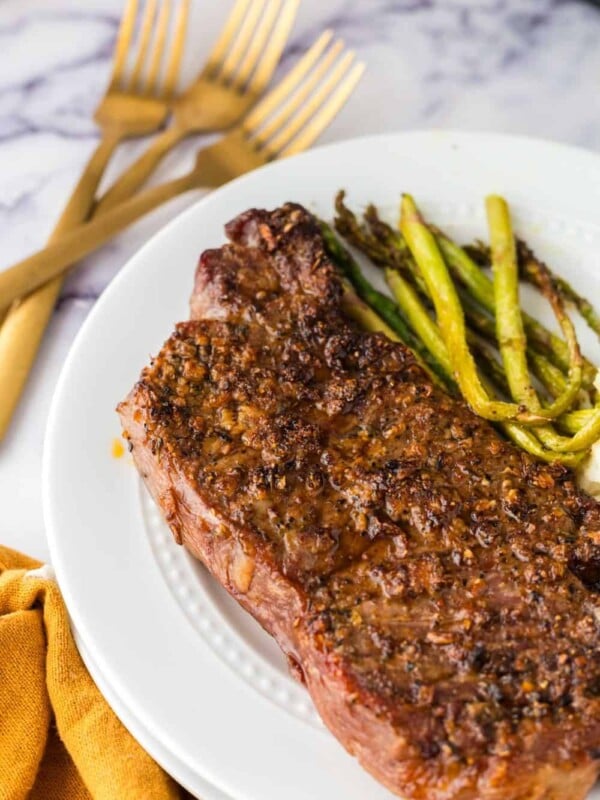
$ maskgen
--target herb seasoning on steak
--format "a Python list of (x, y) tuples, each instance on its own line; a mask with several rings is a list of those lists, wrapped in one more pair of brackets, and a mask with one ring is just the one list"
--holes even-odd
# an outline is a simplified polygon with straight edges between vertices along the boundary
[(580, 800), (593, 785), (600, 761), (600, 505), (577, 488), (570, 470), (538, 463), (503, 439), (492, 426), (431, 384), (407, 348), (356, 328), (340, 311), (341, 285), (312, 215), (290, 203), (272, 212), (250, 210), (226, 226), (230, 244), (201, 256), (191, 306), (193, 320), (180, 324), (118, 410), (137, 465), (175, 535), (276, 639), (307, 686), (325, 723), (361, 764), (392, 791), (415, 800)]

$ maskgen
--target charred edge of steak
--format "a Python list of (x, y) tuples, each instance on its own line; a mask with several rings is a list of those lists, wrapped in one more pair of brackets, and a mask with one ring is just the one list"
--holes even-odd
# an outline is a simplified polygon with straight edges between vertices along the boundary
[[(241, 215), (226, 226), (226, 232), (232, 243), (217, 250), (207, 250), (201, 255), (196, 273), (195, 288), (191, 298), (191, 316), (195, 319), (239, 319), (260, 321), (264, 307), (284, 293), (297, 299), (299, 305), (294, 307), (295, 314), (299, 313), (299, 306), (310, 307), (321, 317), (326, 308), (338, 314), (342, 288), (338, 270), (328, 257), (324, 248), (317, 221), (299, 205), (287, 204), (275, 212), (252, 210)], [(266, 257), (276, 263), (275, 270), (265, 270), (260, 267)]]

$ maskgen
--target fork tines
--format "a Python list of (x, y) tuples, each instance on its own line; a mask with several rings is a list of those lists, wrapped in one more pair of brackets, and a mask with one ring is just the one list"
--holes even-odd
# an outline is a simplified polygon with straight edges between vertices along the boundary
[(308, 148), (339, 112), (356, 86), (365, 69), (365, 64), (357, 62), (354, 51), (345, 50), (343, 42), (339, 39), (334, 41), (332, 31), (325, 31), (284, 78), (244, 119), (242, 126), (255, 148), (269, 160), (295, 154)]
[(210, 53), (204, 72), (205, 77), (228, 85), (241, 92), (259, 95), (267, 85), (279, 60), (297, 12), (300, 0), (237, 0), (228, 18), (221, 35)]
[[(184, 42), (190, 4), (190, 0), (180, 0), (174, 5), (172, 0), (147, 0), (139, 26), (137, 48), (131, 47), (135, 32), (138, 13), (138, 0), (128, 0), (124, 11), (115, 49), (114, 64), (109, 87), (111, 91), (135, 92), (139, 94), (153, 95), (162, 99), (168, 99), (174, 94), (184, 47)], [(132, 68), (128, 68), (127, 62), (130, 54), (135, 48), (135, 55)], [(166, 67), (162, 70), (164, 54), (167, 49), (171, 53)]]

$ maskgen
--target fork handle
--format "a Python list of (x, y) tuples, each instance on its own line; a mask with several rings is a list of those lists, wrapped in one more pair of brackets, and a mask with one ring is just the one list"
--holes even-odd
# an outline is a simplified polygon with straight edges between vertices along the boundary
[(102, 214), (111, 210), (133, 196), (138, 189), (143, 185), (169, 151), (178, 143), (186, 137), (187, 131), (183, 128), (173, 124), (155, 138), (141, 156), (128, 168), (122, 173), (116, 181), (98, 201), (96, 207), (96, 214)]
[(66, 231), (79, 225), (87, 219), (94, 205), (94, 200), (98, 186), (110, 159), (123, 137), (117, 130), (105, 133), (100, 142), (92, 154), (59, 219), (53, 231), (50, 241), (58, 238)]
[(96, 249), (136, 220), (168, 200), (195, 187), (194, 173), (190, 173), (182, 177), (156, 187), (151, 188), (103, 215), (64, 234), (41, 250), (10, 268), (0, 273), (0, 308), (8, 305), (17, 298), (22, 297), (65, 271), (76, 262)]
[[(0, 330), (0, 386), (2, 390), (0, 396), (0, 440), (4, 437), (27, 380), (62, 286), (62, 278), (58, 277), (14, 304), (8, 311)], [(59, 239), (64, 233), (85, 221), (88, 217), (94, 202), (95, 193), (102, 175), (121, 137), (115, 132), (109, 132), (102, 139), (90, 158), (54, 230), (50, 241)]]

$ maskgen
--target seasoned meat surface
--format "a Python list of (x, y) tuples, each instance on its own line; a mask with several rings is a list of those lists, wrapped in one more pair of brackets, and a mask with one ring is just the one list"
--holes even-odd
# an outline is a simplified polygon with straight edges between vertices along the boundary
[(600, 755), (600, 504), (577, 489), (571, 471), (538, 463), (506, 441), (488, 424), (432, 384), (408, 350), (382, 337), (357, 330), (341, 311), (342, 284), (325, 251), (316, 221), (303, 208), (290, 204), (272, 212), (250, 210), (226, 226), (230, 244), (202, 254), (191, 304), (193, 320), (180, 324), (119, 409), (134, 458), (174, 534), (277, 639), (331, 730), (374, 776), (399, 795), (417, 800), (577, 800), (585, 797), (597, 774)]

